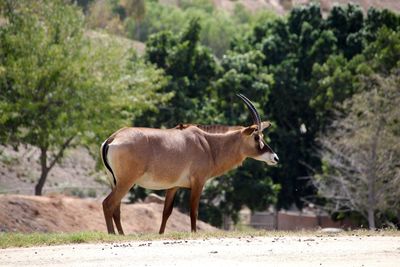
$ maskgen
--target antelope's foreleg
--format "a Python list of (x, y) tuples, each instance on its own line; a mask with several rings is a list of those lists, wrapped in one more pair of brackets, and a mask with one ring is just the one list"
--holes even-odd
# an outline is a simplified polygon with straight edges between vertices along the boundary
[(203, 185), (197, 184), (194, 187), (193, 185), (191, 189), (190, 202), (190, 212), (191, 226), (191, 230), (192, 232), (196, 232), (196, 223), (198, 211), (198, 208), (201, 194), (203, 189)]
[(163, 212), (161, 227), (160, 226), (159, 234), (163, 234), (165, 230), (166, 224), (167, 221), (172, 212), (173, 208), (173, 204), (178, 187), (173, 188), (169, 189), (166, 192), (164, 207)]

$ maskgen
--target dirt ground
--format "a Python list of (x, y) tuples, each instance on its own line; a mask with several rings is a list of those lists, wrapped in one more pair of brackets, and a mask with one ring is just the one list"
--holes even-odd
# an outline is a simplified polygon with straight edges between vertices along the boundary
[(112, 244), (88, 244), (47, 247), (0, 249), (0, 266), (142, 266), (219, 266), (308, 266), (366, 266), (392, 267), (400, 266), (400, 236), (386, 236), (303, 236), (231, 238), (196, 240), (181, 240), (177, 241), (169, 240), (149, 241), (145, 242), (140, 241)]
[[(87, 199), (82, 199), (60, 195), (48, 196), (4, 195), (0, 195), (0, 232), (21, 232), (25, 233), (34, 232), (66, 232), (89, 231), (101, 231), (106, 232), (106, 228), (102, 208), (101, 200)], [(121, 208), (122, 224), (126, 234), (138, 232), (158, 232), (161, 223), (163, 204), (155, 203), (139, 203), (135, 204), (122, 204)], [(190, 231), (190, 217), (178, 211), (174, 210), (167, 224), (166, 231)], [(199, 230), (203, 230), (212, 231), (217, 229), (199, 220), (197, 224)]]

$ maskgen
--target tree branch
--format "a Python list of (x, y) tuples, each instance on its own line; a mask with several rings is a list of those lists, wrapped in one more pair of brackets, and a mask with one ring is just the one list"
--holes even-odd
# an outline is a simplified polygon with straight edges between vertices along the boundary
[(68, 138), (61, 147), (60, 149), (54, 158), (51, 162), (48, 168), (47, 168), (49, 172), (52, 168), (61, 157), (62, 157), (64, 150), (68, 147), (72, 140), (73, 140), (74, 136)]

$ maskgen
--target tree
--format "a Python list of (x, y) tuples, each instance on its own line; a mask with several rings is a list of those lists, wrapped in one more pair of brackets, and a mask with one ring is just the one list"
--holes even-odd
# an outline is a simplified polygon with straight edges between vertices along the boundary
[[(40, 195), (47, 176), (49, 172), (75, 137), (78, 116), (78, 112), (81, 108), (81, 97), (86, 97), (84, 89), (80, 92), (73, 90), (83, 85), (87, 89), (85, 82), (91, 82), (85, 79), (82, 85), (78, 77), (82, 77), (79, 72), (81, 60), (80, 54), (82, 50), (81, 36), (82, 32), (82, 18), (78, 16), (74, 8), (56, 3), (44, 5), (40, 2), (35, 5), (22, 5), (15, 8), (6, 10), (5, 15), (9, 21), (1, 30), (0, 34), (1, 44), (1, 64), (4, 69), (1, 77), (3, 110), (9, 111), (9, 116), (3, 123), (13, 130), (9, 132), (7, 141), (16, 142), (22, 141), (39, 146), (40, 152), (41, 176), (35, 188), (35, 194)], [(49, 162), (48, 154), (51, 147), (56, 147), (57, 151)], [(41, 11), (40, 15), (34, 14)]]
[(364, 31), (362, 30), (364, 25), (364, 19), (362, 9), (358, 6), (350, 4), (346, 6), (337, 6), (333, 7), (327, 19), (326, 23), (328, 28), (332, 30), (337, 40), (337, 46), (347, 59), (351, 59), (353, 56), (362, 52), (363, 46)]
[(400, 111), (398, 107), (400, 103), (400, 93), (398, 89), (399, 80), (399, 68), (390, 76), (386, 77), (379, 75), (374, 75), (370, 77), (363, 77), (362, 84), (363, 90), (344, 102), (342, 109), (347, 111), (343, 118), (338, 117), (332, 125), (330, 133), (325, 135), (320, 138), (322, 149), (321, 153), (324, 164), (323, 173), (315, 175), (313, 181), (320, 195), (326, 199), (327, 203), (325, 207), (332, 212), (351, 211), (359, 212), (368, 222), (370, 230), (376, 228), (376, 217), (388, 211), (400, 213), (400, 149)]
[[(147, 87), (147, 92), (136, 90), (134, 85), (139, 82), (128, 71), (136, 70), (134, 66), (129, 67), (125, 52), (113, 42), (111, 45), (99, 40), (92, 42), (83, 35), (84, 24), (83, 15), (76, 6), (67, 5), (61, 0), (54, 1), (44, 0), (42, 1), (21, 1), (2, 10), (7, 22), (0, 29), (0, 130), (0, 139), (2, 144), (30, 144), (40, 149), (41, 174), (35, 189), (35, 195), (41, 195), (44, 184), (50, 171), (63, 156), (64, 151), (73, 144), (91, 144), (96, 143), (97, 147), (110, 132), (132, 120), (133, 116), (144, 109), (157, 103), (160, 97), (153, 94), (158, 86)], [(163, 84), (159, 71), (154, 71), (148, 75), (154, 75), (154, 81)], [(153, 100), (147, 104), (142, 103), (147, 95)]]
[(313, 65), (312, 78), (310, 84), (313, 89), (313, 95), (310, 100), (310, 105), (314, 110), (317, 117), (319, 128), (322, 132), (330, 124), (333, 117), (334, 110), (339, 108), (340, 104), (355, 93), (360, 92), (361, 88), (359, 84), (359, 77), (371, 75), (373, 73), (380, 73), (386, 75), (390, 74), (393, 69), (399, 67), (400, 57), (400, 33), (385, 26), (374, 33), (374, 41), (368, 44), (362, 53), (355, 56), (349, 61), (342, 55), (332, 55), (322, 64), (317, 63)]
[(313, 94), (310, 100), (310, 105), (314, 110), (320, 131), (325, 131), (333, 119), (334, 111), (344, 101), (358, 91), (358, 76), (363, 69), (364, 72), (365, 60), (364, 56), (355, 56), (349, 63), (343, 55), (332, 55), (322, 64), (314, 63), (312, 74), (311, 84), (314, 89)]
[(365, 22), (365, 36), (369, 43), (375, 41), (380, 28), (385, 27), (395, 31), (399, 27), (400, 23), (400, 16), (394, 12), (386, 9), (379, 10), (381, 9), (370, 8)]
[[(207, 94), (207, 90), (214, 80), (218, 77), (219, 67), (217, 62), (210, 50), (203, 46), (199, 43), (200, 25), (197, 19), (193, 19), (185, 29), (178, 36), (174, 36), (171, 32), (166, 31), (153, 35), (147, 43), (146, 58), (149, 62), (164, 70), (169, 79), (168, 84), (161, 90), (165, 93), (171, 93), (174, 95), (169, 103), (159, 107), (161, 112), (157, 115), (157, 128), (161, 125), (169, 127), (175, 127), (178, 123), (193, 122), (197, 121), (204, 107), (205, 109), (204, 98)], [(150, 113), (143, 117), (153, 117)], [(140, 120), (145, 118), (138, 118)]]
[[(375, 69), (379, 68), (379, 61), (391, 69), (398, 61), (397, 47), (396, 43), (397, 35), (395, 30), (398, 25), (398, 15), (389, 12), (368, 12), (380, 20), (377, 24), (369, 17), (365, 18), (360, 9), (352, 5), (334, 8), (325, 20), (322, 16), (319, 6), (311, 5), (306, 7), (294, 8), (286, 20), (280, 19), (256, 25), (251, 36), (233, 44), (234, 50), (243, 54), (253, 50), (261, 51), (264, 57), (263, 67), (274, 81), (265, 98), (262, 107), (276, 127), (271, 130), (269, 135), (281, 159), (278, 167), (268, 170), (268, 175), (272, 177), (275, 183), (281, 183), (277, 208), (289, 208), (294, 202), (298, 208), (302, 208), (304, 197), (317, 193), (307, 177), (311, 175), (309, 167), (316, 169), (321, 168), (321, 162), (316, 153), (318, 146), (316, 138), (319, 133), (324, 131), (332, 117), (331, 108), (358, 91), (357, 74), (369, 74)], [(372, 62), (377, 62), (376, 67), (368, 65), (376, 54), (383, 56)], [(388, 29), (386, 34), (379, 33), (379, 28), (386, 25)], [(371, 45), (373, 40), (380, 41), (375, 50)]]

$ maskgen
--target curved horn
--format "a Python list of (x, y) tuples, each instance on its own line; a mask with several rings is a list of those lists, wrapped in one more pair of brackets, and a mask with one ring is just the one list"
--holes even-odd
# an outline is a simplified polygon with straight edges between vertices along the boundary
[(258, 130), (261, 130), (261, 121), (260, 116), (253, 104), (248, 98), (241, 94), (237, 94), (237, 96), (241, 98), (248, 108), (251, 114), (254, 124), (256, 124), (258, 126)]

